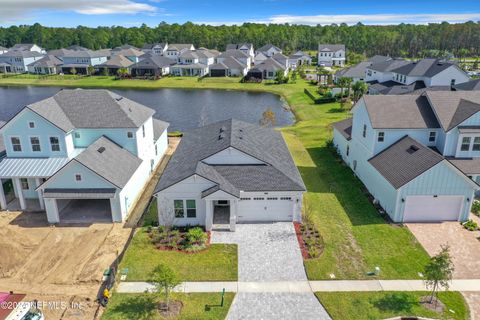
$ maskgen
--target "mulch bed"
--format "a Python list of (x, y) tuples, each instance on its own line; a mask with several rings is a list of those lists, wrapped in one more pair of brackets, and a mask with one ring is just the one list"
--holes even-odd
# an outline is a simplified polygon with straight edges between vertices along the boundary
[(421, 305), (427, 309), (440, 313), (442, 313), (445, 311), (446, 307), (443, 302), (442, 302), (438, 299), (435, 296), (431, 304), (430, 301), (431, 297), (429, 296), (423, 296), (425, 297), (421, 297), (420, 300)]
[[(307, 226), (297, 222), (294, 222), (294, 227), (301, 252), (303, 259), (314, 259), (320, 257), (323, 252), (324, 248), (324, 243), (323, 239), (317, 230), (312, 226)], [(312, 255), (313, 252), (316, 255)]]
[(166, 303), (162, 302), (158, 304), (158, 311), (162, 317), (167, 318), (176, 317), (180, 314), (183, 307), (183, 303), (182, 302), (177, 300), (174, 300), (169, 302), (168, 309), (166, 307)]
[(186, 229), (183, 228), (175, 229), (180, 231), (180, 237), (178, 240), (177, 245), (178, 246), (174, 247), (168, 245), (164, 245), (161, 243), (155, 243), (154, 239), (153, 238), (154, 236), (152, 232), (153, 228), (151, 230), (147, 232), (149, 236), (152, 241), (152, 243), (158, 250), (167, 251), (175, 251), (186, 254), (193, 254), (198, 253), (204, 251), (208, 249), (211, 243), (211, 233), (210, 231), (206, 232), (207, 238), (204, 245), (204, 248), (190, 251), (186, 250), (182, 248), (181, 242), (185, 241), (185, 239)]

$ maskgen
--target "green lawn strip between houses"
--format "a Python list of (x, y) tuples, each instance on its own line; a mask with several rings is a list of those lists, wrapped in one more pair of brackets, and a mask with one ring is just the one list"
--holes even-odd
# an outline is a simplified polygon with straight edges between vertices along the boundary
[(323, 305), (334, 320), (353, 319), (361, 320), (384, 319), (399, 316), (407, 316), (428, 317), (433, 318), (466, 320), (469, 319), (469, 311), (463, 296), (458, 292), (440, 292), (438, 295), (439, 299), (445, 304), (446, 310), (441, 314), (427, 309), (419, 303), (419, 299), (424, 296), (428, 296), (429, 292), (328, 292), (315, 293)]
[[(329, 279), (332, 273), (338, 279), (363, 279), (369, 277), (365, 274), (378, 266), (382, 269), (379, 278), (388, 279), (416, 279), (428, 260), (428, 255), (407, 228), (388, 224), (378, 214), (362, 190), (362, 185), (349, 168), (342, 164), (326, 144), (332, 137), (332, 123), (348, 117), (349, 113), (341, 109), (338, 103), (316, 105), (302, 92), (306, 88), (316, 90), (314, 86), (303, 80), (299, 80), (295, 83), (278, 85), (262, 83), (241, 84), (238, 78), (207, 78), (201, 81), (196, 78), (167, 77), (156, 81), (140, 80), (115, 80), (111, 77), (83, 77), (78, 80), (46, 80), (36, 76), (0, 78), (0, 85), (52, 85), (82, 87), (129, 88), (149, 89), (158, 88), (202, 88), (259, 91), (276, 93), (285, 98), (295, 114), (297, 121), (295, 125), (281, 129), (307, 187), (306, 200), (310, 202), (314, 212), (314, 220), (325, 241), (325, 251), (319, 259), (304, 261), (309, 279)], [(217, 271), (225, 267), (232, 268), (232, 263), (213, 261), (211, 266), (215, 271), (182, 264), (197, 256), (171, 252), (160, 252), (146, 245), (144, 234), (138, 233), (128, 251), (122, 267), (130, 266), (129, 279), (140, 279), (146, 276), (146, 271), (133, 271), (132, 266), (146, 263), (151, 266), (158, 261), (169, 260), (182, 271), (184, 279), (199, 280), (196, 273), (205, 280), (219, 280), (232, 279), (232, 274), (236, 273), (236, 260), (234, 273), (223, 269), (218, 275)], [(222, 252), (232, 250), (227, 246), (218, 251)], [(144, 249), (150, 253), (144, 254), (136, 252)], [(135, 259), (143, 259), (143, 263), (137, 263)]]
[[(161, 317), (156, 309), (160, 300), (155, 294), (131, 294), (115, 293), (110, 300), (107, 308), (101, 320), (128, 320), (133, 319), (146, 320), (166, 319)], [(234, 293), (226, 293), (223, 307), (220, 306), (221, 298), (221, 293), (192, 293), (188, 294), (174, 293), (170, 296), (172, 300), (180, 300), (183, 304), (183, 308), (179, 317), (168, 319), (197, 320), (202, 320), (206, 319), (213, 320), (221, 320), (225, 319), (231, 304), (234, 297)]]

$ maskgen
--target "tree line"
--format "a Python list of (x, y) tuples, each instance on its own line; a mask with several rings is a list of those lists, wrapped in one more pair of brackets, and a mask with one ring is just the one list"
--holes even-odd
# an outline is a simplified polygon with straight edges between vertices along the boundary
[(67, 47), (71, 45), (78, 45), (93, 49), (112, 48), (126, 43), (139, 47), (146, 43), (160, 42), (177, 43), (192, 43), (197, 47), (204, 47), (212, 49), (224, 50), (227, 43), (251, 42), (257, 48), (267, 43), (271, 43), (282, 48), (288, 53), (298, 49), (307, 50), (316, 50), (319, 43), (344, 43), (350, 52), (369, 56), (377, 54), (407, 57), (417, 57), (453, 55), (460, 57), (480, 56), (480, 22), (471, 22), (452, 24), (446, 22), (434, 24), (422, 25), (405, 24), (384, 26), (364, 25), (360, 23), (350, 26), (343, 24), (337, 25), (315, 26), (280, 24), (264, 24), (246, 23), (242, 25), (223, 26), (197, 25), (190, 22), (182, 24), (168, 24), (162, 21), (157, 27), (149, 27), (145, 24), (139, 27), (128, 27), (117, 26), (92, 28), (81, 26), (75, 28), (45, 27), (37, 23), (31, 26), (23, 25), (0, 28), (0, 46), (10, 47), (17, 43), (35, 43), (49, 50)]

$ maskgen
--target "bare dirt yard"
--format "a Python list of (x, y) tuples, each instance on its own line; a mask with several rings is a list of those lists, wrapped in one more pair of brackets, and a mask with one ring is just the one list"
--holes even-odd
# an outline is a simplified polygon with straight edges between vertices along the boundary
[[(27, 294), (27, 301), (36, 299), (45, 304), (44, 312), (48, 319), (93, 319), (93, 314), (96, 309), (95, 299), (101, 282), (103, 273), (113, 262), (124, 247), (131, 231), (131, 228), (124, 228), (123, 224), (94, 224), (77, 226), (73, 225), (61, 225), (53, 227), (49, 226), (44, 213), (0, 212), (0, 291), (12, 291)], [(74, 307), (66, 309), (65, 304)], [(71, 312), (72, 316), (68, 317)]]

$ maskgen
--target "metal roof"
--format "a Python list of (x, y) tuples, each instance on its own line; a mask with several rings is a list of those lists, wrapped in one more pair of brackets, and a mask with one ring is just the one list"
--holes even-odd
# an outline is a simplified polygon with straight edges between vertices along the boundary
[(113, 198), (117, 190), (113, 188), (89, 188), (85, 189), (79, 188), (45, 188), (44, 191), (44, 198), (55, 198), (78, 199), (98, 199)]
[(0, 162), (0, 177), (5, 178), (38, 177), (36, 178), (45, 177), (50, 177), (67, 163), (70, 160), (67, 158), (6, 158)]

